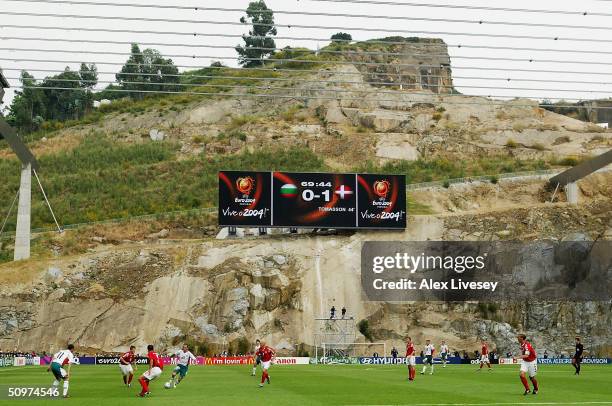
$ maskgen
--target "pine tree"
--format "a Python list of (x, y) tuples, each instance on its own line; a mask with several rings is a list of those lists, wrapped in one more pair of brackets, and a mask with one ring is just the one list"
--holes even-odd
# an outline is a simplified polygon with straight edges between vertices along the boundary
[(263, 59), (267, 56), (273, 54), (276, 46), (275, 42), (272, 37), (276, 35), (277, 31), (274, 22), (273, 10), (269, 9), (263, 0), (250, 2), (246, 12), (246, 16), (241, 17), (240, 22), (245, 24), (249, 23), (253, 25), (248, 35), (243, 35), (244, 46), (239, 45), (235, 48), (239, 56), (239, 64), (245, 67), (259, 66), (263, 65)]

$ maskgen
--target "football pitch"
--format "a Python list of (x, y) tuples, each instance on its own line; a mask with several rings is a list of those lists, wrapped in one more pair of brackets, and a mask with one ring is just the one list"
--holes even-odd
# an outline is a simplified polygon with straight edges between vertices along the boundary
[[(538, 395), (522, 396), (523, 388), (518, 377), (518, 366), (494, 366), (494, 370), (477, 372), (474, 365), (450, 365), (443, 369), (437, 365), (434, 375), (417, 375), (415, 382), (407, 382), (407, 367), (398, 365), (373, 366), (359, 365), (336, 365), (274, 366), (270, 369), (271, 384), (259, 389), (260, 369), (256, 377), (251, 376), (251, 366), (192, 366), (185, 380), (176, 389), (163, 389), (163, 383), (168, 380), (172, 368), (167, 365), (161, 378), (151, 383), (151, 395), (144, 399), (135, 396), (141, 387), (136, 379), (145, 369), (140, 365), (130, 389), (123, 386), (118, 366), (73, 366), (69, 399), (4, 400), (0, 400), (0, 404), (31, 405), (57, 404), (61, 402), (76, 405), (200, 405), (204, 404), (217, 405), (368, 405), (399, 404), (414, 405), (476, 405), (529, 404), (540, 405), (585, 404), (612, 404), (612, 367), (584, 365), (581, 376), (574, 376), (572, 365), (541, 365), (538, 372), (540, 391)], [(0, 387), (4, 388), (8, 385), (31, 386), (49, 386), (53, 379), (44, 367), (0, 368)]]

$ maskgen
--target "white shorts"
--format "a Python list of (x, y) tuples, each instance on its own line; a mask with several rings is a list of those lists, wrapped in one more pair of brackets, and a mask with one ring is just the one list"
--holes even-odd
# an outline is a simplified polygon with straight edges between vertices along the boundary
[(489, 363), (490, 361), (488, 355), (481, 355), (480, 363)]
[(271, 361), (261, 361), (261, 365), (262, 369), (266, 369), (265, 370), (269, 369), (271, 365)]
[(150, 381), (154, 380), (162, 374), (162, 370), (158, 367), (154, 367), (149, 370), (145, 371), (145, 374), (144, 372), (143, 377)]
[(133, 368), (131, 364), (126, 365), (120, 364), (120, 368), (123, 375), (126, 376), (133, 374)]
[(530, 376), (528, 377), (532, 377), (536, 376), (537, 372), (537, 360), (531, 361), (530, 362), (523, 360), (521, 360), (520, 367), (520, 371), (526, 373)]
[(411, 356), (407, 357), (407, 364), (410, 366), (415, 366), (416, 364), (416, 357), (414, 356)]

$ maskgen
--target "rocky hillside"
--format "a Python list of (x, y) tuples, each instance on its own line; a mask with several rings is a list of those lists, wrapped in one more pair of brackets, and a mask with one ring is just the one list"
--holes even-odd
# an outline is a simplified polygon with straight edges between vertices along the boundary
[[(589, 337), (585, 346), (601, 354), (612, 354), (609, 332), (612, 328), (611, 303), (391, 304), (364, 302), (361, 291), (358, 260), (363, 240), (461, 240), (569, 238), (578, 233), (591, 239), (612, 237), (612, 176), (603, 171), (580, 182), (580, 206), (567, 206), (562, 193), (556, 204), (547, 203), (551, 194), (542, 178), (469, 183), (410, 192), (409, 203), (413, 214), (405, 233), (347, 233), (335, 235), (272, 235), (264, 238), (218, 239), (214, 219), (200, 211), (176, 217), (80, 227), (60, 235), (40, 234), (34, 240), (34, 258), (27, 262), (0, 264), (0, 348), (54, 349), (71, 339), (83, 350), (112, 351), (153, 342), (170, 349), (187, 338), (212, 352), (224, 347), (238, 348), (241, 340), (263, 337), (285, 352), (311, 352), (319, 326), (314, 318), (325, 315), (330, 305), (346, 306), (356, 321), (366, 319), (372, 340), (397, 346), (408, 333), (420, 344), (427, 337), (437, 341), (444, 338), (453, 349), (476, 350), (478, 337), (487, 336), (502, 350), (508, 349), (516, 331), (527, 331), (539, 348), (567, 352), (576, 333)], [(251, 97), (257, 93), (286, 94), (275, 81), (256, 80), (257, 88), (236, 78), (241, 98), (185, 96), (114, 102), (94, 120), (32, 136), (31, 147), (42, 163), (41, 175), (57, 214), (69, 224), (215, 206), (216, 170), (246, 166), (257, 169), (352, 171), (359, 170), (405, 173), (411, 183), (474, 175), (487, 175), (524, 170), (567, 167), (588, 156), (608, 150), (612, 145), (612, 133), (590, 124), (540, 109), (535, 101), (523, 100), (501, 101), (451, 94), (450, 68), (406, 70), (421, 47), (434, 47), (446, 55), (445, 45), (437, 40), (429, 44), (409, 40), (394, 48), (400, 55), (385, 61), (385, 70), (358, 63), (371, 60), (378, 44), (341, 50), (354, 65), (333, 66), (317, 63), (315, 73), (299, 72), (285, 76), (287, 86), (298, 88), (295, 99)], [(0, 147), (0, 172), (8, 175), (0, 187), (0, 207), (8, 207), (18, 184), (18, 163), (6, 147)], [(35, 227), (46, 226), (52, 222), (36, 194)], [(0, 239), (0, 255), (11, 251), (11, 237)], [(413, 83), (390, 88), (380, 83)], [(367, 340), (359, 332), (356, 340)]]
[[(519, 187), (542, 188), (541, 180), (522, 182), (502, 181), (494, 186), (500, 202), (499, 208), (464, 206), (453, 197), (460, 191), (463, 196), (481, 195), (484, 202), (489, 184), (460, 185), (420, 192), (418, 199), (437, 200), (441, 214), (411, 217), (406, 233), (383, 233), (367, 232), (332, 235), (277, 235), (226, 240), (210, 238), (186, 239), (177, 231), (171, 230), (118, 242), (113, 235), (122, 227), (95, 229), (88, 253), (0, 266), (0, 349), (18, 345), (24, 348), (56, 348), (68, 339), (77, 342), (82, 349), (117, 351), (132, 343), (140, 346), (152, 341), (170, 349), (187, 339), (213, 352), (228, 345), (235, 351), (243, 338), (263, 337), (287, 353), (312, 352), (320, 326), (314, 318), (326, 316), (328, 308), (346, 306), (355, 323), (363, 319), (369, 320), (369, 333), (374, 341), (397, 345), (410, 333), (421, 344), (426, 337), (436, 340), (446, 339), (453, 349), (472, 350), (478, 348), (478, 337), (488, 336), (501, 351), (513, 350), (513, 334), (526, 330), (540, 348), (552, 352), (569, 351), (575, 333), (586, 337), (590, 351), (610, 355), (611, 303), (458, 303), (454, 304), (432, 303), (391, 304), (364, 301), (361, 290), (359, 259), (362, 242), (372, 240), (466, 240), (563, 238), (612, 238), (612, 204), (611, 175), (606, 172), (581, 182), (582, 202), (579, 206), (539, 203), (539, 198), (517, 198), (514, 192)], [(358, 332), (356, 340), (366, 342), (366, 336)], [(73, 231), (85, 238), (91, 231)], [(61, 245), (66, 236), (56, 238), (55, 244)], [(453, 208), (444, 205), (454, 200)], [(592, 194), (596, 187), (602, 194)]]

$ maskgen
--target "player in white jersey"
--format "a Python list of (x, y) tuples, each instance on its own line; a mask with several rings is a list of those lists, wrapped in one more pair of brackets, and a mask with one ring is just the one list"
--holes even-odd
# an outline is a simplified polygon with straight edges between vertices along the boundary
[[(177, 365), (173, 371), (171, 381), (172, 387), (176, 387), (185, 377), (188, 371), (188, 367), (191, 361), (197, 361), (196, 357), (190, 352), (187, 344), (184, 344), (181, 349), (174, 355), (177, 359)], [(176, 378), (178, 374), (178, 380)]]
[(440, 351), (441, 359), (443, 366), (443, 368), (445, 368), (447, 363), (448, 357), (450, 353), (449, 349), (444, 340), (441, 342)]
[(433, 362), (433, 357), (435, 353), (435, 347), (431, 344), (430, 340), (426, 340), (426, 345), (423, 351), (423, 368), (421, 374), (425, 374), (428, 364), (430, 367), (430, 375), (432, 375), (434, 371)]
[(256, 372), (257, 366), (261, 364), (261, 357), (257, 354), (261, 346), (261, 343), (259, 339), (256, 339), (254, 353), (255, 354), (254, 358), (254, 362), (252, 370), (252, 376), (256, 376)]
[[(54, 354), (50, 365), (46, 371), (51, 371), (55, 378), (55, 379), (52, 385), (53, 389), (59, 394), (58, 388), (60, 379), (63, 381), (63, 397), (67, 399), (68, 395), (69, 381), (71, 365), (75, 363), (75, 358), (73, 354), (74, 346), (73, 344), (69, 344), (65, 350), (62, 350)], [(68, 365), (67, 370), (63, 368), (64, 365)]]

